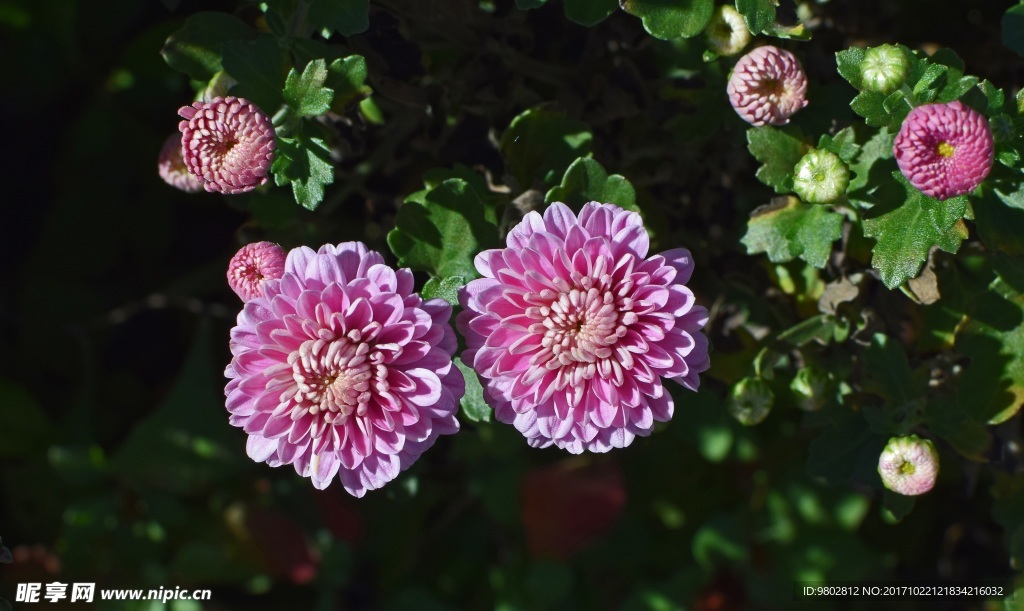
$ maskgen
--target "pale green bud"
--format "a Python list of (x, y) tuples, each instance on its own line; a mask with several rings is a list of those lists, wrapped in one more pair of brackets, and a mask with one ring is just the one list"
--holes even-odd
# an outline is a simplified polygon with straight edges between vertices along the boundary
[(816, 204), (823, 204), (831, 202), (844, 194), (849, 185), (849, 171), (846, 165), (839, 156), (831, 152), (822, 150), (812, 150), (803, 157), (796, 165), (794, 169), (794, 191), (805, 202)]
[(862, 88), (866, 90), (884, 94), (888, 94), (899, 88), (907, 78), (910, 63), (904, 51), (895, 45), (884, 44), (866, 50), (864, 58), (860, 64)]
[(727, 402), (727, 407), (731, 415), (744, 425), (751, 426), (758, 424), (766, 418), (772, 409), (774, 401), (774, 394), (767, 382), (761, 378), (749, 377), (743, 379), (734, 386)]
[(807, 411), (817, 411), (825, 405), (831, 385), (827, 373), (816, 367), (806, 367), (799, 370), (790, 384), (790, 388), (796, 398), (798, 408)]
[(733, 7), (726, 5), (720, 5), (715, 11), (709, 24), (705, 31), (710, 46), (718, 55), (727, 56), (738, 54), (749, 44), (751, 37), (742, 15)]

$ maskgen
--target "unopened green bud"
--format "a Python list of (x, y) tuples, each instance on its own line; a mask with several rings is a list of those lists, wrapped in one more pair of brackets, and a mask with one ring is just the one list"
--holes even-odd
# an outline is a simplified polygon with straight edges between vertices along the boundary
[(727, 5), (721, 5), (716, 9), (708, 26), (705, 31), (710, 46), (718, 55), (727, 56), (734, 55), (742, 51), (750, 42), (751, 36), (743, 17), (735, 8)]
[(825, 405), (831, 385), (828, 375), (818, 367), (806, 367), (799, 370), (790, 384), (790, 388), (796, 399), (797, 406), (804, 411), (817, 411)]
[(866, 90), (884, 94), (888, 94), (899, 88), (907, 78), (910, 63), (904, 51), (895, 45), (885, 44), (865, 50), (865, 55), (860, 65), (862, 88)]
[(831, 202), (844, 194), (849, 185), (849, 169), (839, 156), (831, 152), (822, 150), (812, 150), (803, 157), (796, 165), (794, 169), (794, 191), (805, 202), (816, 204), (823, 204)]
[(774, 399), (774, 394), (767, 382), (761, 378), (749, 377), (743, 379), (734, 386), (727, 404), (730, 414), (742, 424), (748, 426), (752, 426), (760, 423), (767, 417), (773, 407)]

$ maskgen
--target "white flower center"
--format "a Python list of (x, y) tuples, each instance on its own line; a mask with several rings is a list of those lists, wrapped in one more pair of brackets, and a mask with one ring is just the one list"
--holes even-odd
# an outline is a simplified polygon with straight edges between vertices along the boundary
[(354, 412), (364, 411), (371, 396), (370, 388), (373, 371), (367, 357), (370, 349), (366, 343), (354, 343), (345, 337), (329, 341), (319, 339), (305, 341), (288, 359), (297, 388), (294, 398), (295, 406), (291, 416), (296, 419), (306, 412), (314, 415), (321, 414), (325, 424), (343, 423)]

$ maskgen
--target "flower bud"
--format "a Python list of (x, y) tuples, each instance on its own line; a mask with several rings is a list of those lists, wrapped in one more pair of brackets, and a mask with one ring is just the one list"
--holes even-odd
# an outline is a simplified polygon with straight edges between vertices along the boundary
[(897, 493), (910, 496), (923, 494), (931, 490), (935, 483), (939, 470), (939, 455), (932, 442), (914, 435), (891, 438), (879, 458), (878, 471), (885, 487)]
[(750, 43), (751, 36), (742, 16), (736, 9), (728, 5), (720, 5), (715, 11), (709, 24), (705, 31), (709, 45), (714, 52), (722, 56), (730, 56), (738, 53)]
[(273, 243), (264, 241), (245, 245), (232, 257), (227, 270), (227, 278), (230, 288), (245, 302), (264, 295), (264, 286), (268, 280), (276, 280), (281, 278), (285, 267), (286, 254), (282, 247)]
[(748, 377), (743, 379), (733, 387), (731, 395), (727, 402), (727, 407), (731, 415), (744, 425), (751, 426), (758, 424), (764, 420), (771, 411), (774, 401), (774, 394), (767, 382), (760, 377)]
[(794, 191), (803, 201), (814, 204), (823, 204), (831, 202), (845, 194), (849, 184), (849, 171), (846, 165), (839, 156), (829, 151), (821, 150), (810, 150), (796, 165), (794, 169)]
[(796, 399), (797, 406), (804, 411), (816, 411), (822, 408), (825, 404), (831, 389), (831, 384), (827, 373), (816, 367), (804, 367), (798, 371), (791, 383), (790, 388)]
[(172, 134), (165, 140), (158, 157), (158, 174), (166, 183), (182, 191), (189, 193), (201, 192), (204, 188), (203, 181), (190, 173), (183, 158), (180, 134)]
[(889, 94), (901, 86), (906, 80), (909, 69), (909, 61), (902, 49), (894, 45), (885, 44), (867, 49), (860, 65), (862, 89), (883, 94)]
[(969, 193), (978, 187), (990, 172), (994, 157), (994, 140), (985, 116), (956, 99), (946, 104), (928, 104), (917, 107), (907, 115), (894, 141), (893, 152), (900, 170), (911, 184), (928, 196), (941, 200)]
[(743, 120), (755, 126), (787, 124), (794, 113), (806, 106), (807, 78), (800, 61), (791, 52), (769, 45), (754, 49), (739, 59), (726, 86), (731, 105)]

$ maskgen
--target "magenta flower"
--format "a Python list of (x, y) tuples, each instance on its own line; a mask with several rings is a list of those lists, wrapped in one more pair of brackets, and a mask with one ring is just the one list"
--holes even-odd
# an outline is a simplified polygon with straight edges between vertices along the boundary
[(767, 45), (756, 48), (742, 57), (738, 61), (728, 82), (727, 91), (731, 105), (743, 120), (755, 126), (787, 124), (794, 113), (806, 106), (807, 78), (799, 61), (790, 51)]
[(689, 251), (680, 248), (647, 258), (649, 240), (639, 215), (610, 204), (586, 203), (578, 218), (566, 205), (554, 202), (543, 215), (531, 211), (508, 235), (507, 248), (487, 250), (476, 257), (475, 266), (484, 278), (471, 281), (459, 295), (463, 309), (456, 321), (469, 346), (462, 357), (486, 382), (485, 396), (499, 421), (514, 424), (534, 448), (554, 445), (577, 455), (585, 450), (600, 452), (629, 445), (635, 436), (648, 436), (656, 421), (667, 422), (673, 414), (673, 401), (662, 385), (661, 377), (673, 379), (694, 391), (699, 385), (698, 373), (709, 368), (708, 341), (700, 331), (709, 318), (706, 308), (695, 305), (693, 293), (685, 286), (694, 268)]
[(203, 191), (203, 182), (191, 174), (188, 170), (183, 159), (180, 135), (172, 133), (164, 142), (158, 157), (158, 172), (161, 178), (168, 184), (184, 192), (193, 193)]
[(971, 192), (980, 185), (991, 169), (994, 153), (993, 138), (985, 117), (959, 101), (943, 104), (929, 104), (917, 107), (907, 115), (894, 142), (894, 154), (901, 172), (915, 187), (927, 195), (942, 200)]
[(232, 360), (224, 373), (230, 380), (224, 390), (231, 423), (249, 433), (247, 452), (252, 459), (274, 466), (289, 464), (321, 490), (337, 475), (348, 492), (358, 497), (387, 483), (414, 462), (441, 434), (453, 434), (460, 428), (455, 413), (464, 391), (464, 379), (451, 360), (458, 343), (449, 322), (452, 306), (440, 299), (424, 301), (413, 291), (413, 274), (407, 269), (395, 270), (384, 264), (382, 256), (358, 242), (322, 246), (317, 253), (303, 246), (288, 253), (282, 278), (265, 282), (263, 295), (246, 302), (231, 333)]
[(275, 134), (270, 118), (246, 99), (230, 97), (216, 98), (208, 102), (197, 102), (179, 109), (179, 115), (185, 119), (179, 123), (182, 151), (185, 163), (190, 172), (204, 181), (206, 191), (234, 194), (250, 191), (266, 182), (276, 145)]
[(227, 270), (227, 278), (230, 288), (241, 298), (243, 302), (247, 302), (256, 297), (264, 297), (264, 286), (267, 281), (281, 278), (284, 271), (286, 253), (279, 245), (264, 241), (245, 245), (232, 257)]

